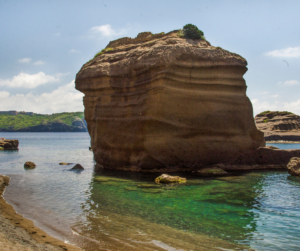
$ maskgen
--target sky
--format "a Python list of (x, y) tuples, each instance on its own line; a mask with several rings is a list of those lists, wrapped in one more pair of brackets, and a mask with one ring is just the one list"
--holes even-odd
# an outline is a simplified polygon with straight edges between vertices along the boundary
[(69, 0), (0, 0), (0, 111), (12, 110), (33, 112), (47, 114), (61, 112), (84, 111), (82, 100), (83, 94), (75, 89), (74, 79), (80, 68), (111, 41), (123, 37), (136, 37), (139, 32), (149, 31), (153, 33), (166, 32), (182, 28), (185, 24), (192, 23), (204, 32), (205, 37), (211, 44), (239, 54), (248, 61), (248, 70), (244, 76), (247, 86), (247, 94), (252, 102), (255, 115), (265, 110), (280, 111), (290, 111), (300, 115), (300, 14), (300, 0), (270, 1), (260, 0), (244, 1), (240, 0), (212, 1), (154, 0), (150, 1), (132, 0), (119, 0), (101, 1), (89, 0), (83, 1)]

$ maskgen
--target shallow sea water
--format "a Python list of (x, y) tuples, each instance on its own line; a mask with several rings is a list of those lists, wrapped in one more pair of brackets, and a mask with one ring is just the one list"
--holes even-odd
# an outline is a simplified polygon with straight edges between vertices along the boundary
[[(155, 185), (154, 180), (157, 175), (120, 172), (95, 172), (92, 152), (88, 150), (90, 139), (88, 133), (1, 133), (0, 137), (20, 139), (19, 151), (0, 151), (0, 174), (8, 175), (12, 178), (4, 196), (15, 208), (18, 212), (35, 221), (35, 224), (54, 236), (75, 244), (87, 250), (240, 250), (299, 250), (300, 218), (300, 179), (292, 177), (285, 172), (277, 171), (240, 173), (233, 176), (220, 178), (197, 178), (178, 173), (188, 179), (188, 183), (179, 185)], [(69, 171), (74, 165), (60, 166), (59, 162), (79, 163), (86, 169), (81, 172)], [(300, 149), (300, 144), (271, 144), (283, 149)], [(26, 161), (33, 161), (38, 165), (34, 170), (26, 170), (22, 167)]]

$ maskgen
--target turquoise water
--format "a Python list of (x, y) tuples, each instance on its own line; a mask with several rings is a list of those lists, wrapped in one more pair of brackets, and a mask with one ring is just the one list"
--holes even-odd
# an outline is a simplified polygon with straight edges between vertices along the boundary
[[(12, 177), (11, 182), (5, 193), (5, 197), (15, 208), (18, 212), (35, 221), (35, 224), (57, 237), (89, 250), (242, 250), (298, 250), (299, 244), (300, 196), (299, 191), (300, 179), (293, 177), (282, 171), (240, 173), (233, 176), (221, 178), (199, 178), (191, 177), (186, 174), (178, 174), (188, 178), (187, 184), (158, 186), (153, 182), (157, 174), (140, 174), (120, 172), (94, 172), (93, 154), (88, 150), (90, 139), (88, 133), (2, 133), (0, 137), (20, 139), (20, 151), (0, 151), (0, 173)], [(71, 166), (59, 166), (59, 162), (79, 163), (86, 169), (81, 172), (70, 171)], [(38, 166), (33, 170), (24, 170), (23, 165), (25, 161), (34, 161)], [(300, 144), (271, 144), (283, 149), (300, 148)]]

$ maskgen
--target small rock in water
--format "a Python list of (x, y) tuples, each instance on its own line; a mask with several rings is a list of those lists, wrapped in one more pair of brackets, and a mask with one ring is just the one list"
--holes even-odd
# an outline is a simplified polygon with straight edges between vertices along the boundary
[(199, 170), (195, 172), (196, 175), (205, 176), (220, 176), (229, 175), (227, 174), (229, 173), (224, 170), (220, 168), (216, 167), (211, 167), (213, 168), (204, 168)]
[(36, 164), (30, 161), (28, 161), (24, 164), (24, 168), (31, 169), (35, 168), (36, 166)]
[(11, 140), (2, 138), (0, 138), (0, 148), (3, 148), (1, 149), (0, 150), (18, 150), (19, 141), (15, 139)]
[(171, 176), (166, 174), (162, 174), (162, 175), (156, 178), (155, 181), (157, 183), (185, 183), (187, 181), (186, 178), (184, 178), (177, 176)]
[(80, 164), (76, 164), (71, 170), (84, 170), (84, 169)]
[(300, 174), (300, 158), (296, 157), (292, 157), (294, 158), (291, 158), (287, 166), (288, 173), (294, 176), (298, 176), (299, 178)]
[(70, 163), (60, 162), (59, 165), (71, 165), (73, 163)]

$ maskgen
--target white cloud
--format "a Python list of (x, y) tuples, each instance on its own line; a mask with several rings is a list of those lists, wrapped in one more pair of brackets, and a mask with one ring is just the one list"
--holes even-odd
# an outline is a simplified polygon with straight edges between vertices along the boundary
[(288, 102), (280, 102), (276, 101), (273, 103), (271, 103), (267, 101), (261, 101), (257, 99), (252, 99), (251, 101), (253, 106), (254, 114), (254, 116), (260, 113), (261, 112), (269, 110), (272, 111), (287, 111), (292, 112), (296, 114), (300, 115), (300, 99), (296, 101)]
[(41, 65), (45, 64), (45, 62), (41, 60), (39, 60), (33, 63), (35, 65)]
[(71, 48), (70, 53), (81, 53), (81, 51), (73, 49), (72, 50)]
[(119, 31), (113, 30), (110, 24), (105, 24), (107, 25), (95, 26), (90, 29), (90, 31), (91, 33), (96, 35), (99, 34), (105, 37), (115, 36), (117, 35), (121, 35), (126, 33), (126, 30), (124, 29), (120, 29)]
[(21, 94), (11, 95), (7, 92), (0, 92), (0, 104), (1, 110), (33, 111), (32, 112), (48, 114), (46, 113), (67, 112), (82, 111), (84, 110), (83, 103), (83, 94), (74, 88), (74, 80), (68, 84), (61, 86), (57, 89), (51, 92), (38, 95), (32, 92), (28, 93), (27, 95)]
[(6, 91), (0, 91), (0, 97), (1, 99), (9, 97), (10, 93)]
[(55, 33), (52, 35), (56, 36), (60, 36), (62, 34), (58, 32), (59, 33)]
[(46, 75), (45, 73), (41, 72), (34, 74), (20, 73), (19, 75), (15, 76), (10, 80), (6, 80), (0, 79), (0, 86), (6, 86), (14, 88), (34, 88), (40, 85), (42, 85), (51, 82), (58, 82), (62, 74), (59, 74), (55, 76)]
[(293, 58), (295, 58), (300, 57), (300, 47), (289, 47), (287, 48), (283, 48), (285, 49), (271, 51), (266, 53), (265, 55), (273, 57)]
[(273, 95), (271, 95), (272, 98), (276, 98), (280, 96), (277, 94)]
[(31, 62), (31, 58), (24, 58), (17, 60), (21, 63), (27, 63)]
[(287, 86), (291, 86), (298, 85), (300, 84), (299, 81), (295, 80), (289, 80), (282, 82), (278, 82), (278, 85), (284, 86), (283, 85)]

